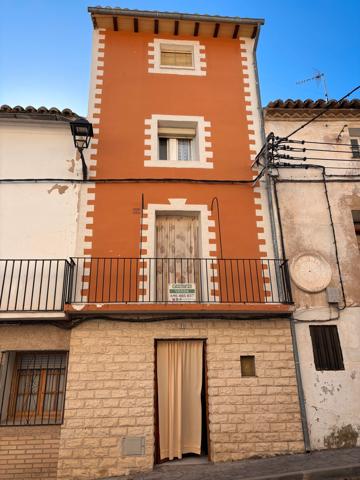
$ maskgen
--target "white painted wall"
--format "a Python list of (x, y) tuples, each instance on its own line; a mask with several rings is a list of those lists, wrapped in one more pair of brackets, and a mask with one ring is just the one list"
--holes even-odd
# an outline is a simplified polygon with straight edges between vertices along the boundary
[[(292, 284), (296, 310), (294, 314), (296, 321), (296, 328), (311, 444), (312, 449), (317, 449), (340, 446), (360, 445), (360, 411), (359, 407), (360, 389), (360, 290), (359, 286), (360, 274), (360, 255), (356, 240), (351, 211), (360, 209), (360, 182), (328, 183), (328, 189), (338, 246), (340, 264), (345, 291), (347, 308), (341, 310), (328, 304), (325, 291), (317, 293), (306, 293)], [(325, 198), (323, 183), (282, 183), (277, 186), (278, 191), (287, 257), (291, 259), (301, 252), (310, 251), (319, 253), (331, 264), (332, 276), (330, 286), (339, 288), (339, 278), (329, 214)], [(345, 371), (316, 371), (315, 367), (309, 325), (337, 325), (343, 354)], [(355, 118), (321, 118), (297, 134), (294, 138), (334, 143), (345, 123), (350, 127), (360, 127), (360, 115), (357, 121)], [(330, 147), (333, 151), (329, 154), (318, 152), (296, 154), (323, 158), (325, 160), (312, 162), (331, 167), (327, 173), (353, 174), (353, 163), (326, 161), (326, 157), (351, 160), (351, 155), (336, 153), (341, 149), (341, 143), (349, 143), (348, 131), (346, 127), (338, 146)], [(306, 118), (289, 119), (273, 118), (266, 120), (266, 132), (281, 136), (285, 136), (305, 122)], [(320, 172), (312, 169), (295, 171), (288, 169), (280, 169), (280, 179), (323, 179)], [(313, 145), (314, 149), (327, 147)], [(340, 170), (333, 167), (348, 167)]]
[[(75, 254), (77, 223), (77, 210), (79, 191), (79, 185), (59, 181), (42, 183), (0, 183), (0, 258), (65, 258)], [(75, 159), (75, 152), (68, 122), (42, 121), (37, 122), (16, 120), (2, 120), (0, 124), (0, 178), (14, 179), (27, 178), (56, 178), (61, 179), (81, 177), (81, 166), (79, 161)]]

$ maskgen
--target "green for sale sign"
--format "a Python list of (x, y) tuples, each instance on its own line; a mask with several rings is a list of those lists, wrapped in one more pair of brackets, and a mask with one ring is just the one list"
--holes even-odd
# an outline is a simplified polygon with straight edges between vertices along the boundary
[(187, 302), (196, 301), (196, 285), (193, 283), (171, 283), (168, 287), (168, 300), (171, 302)]

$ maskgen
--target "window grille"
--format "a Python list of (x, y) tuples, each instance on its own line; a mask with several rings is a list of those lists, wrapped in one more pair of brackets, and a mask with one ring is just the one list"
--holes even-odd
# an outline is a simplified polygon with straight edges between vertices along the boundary
[(0, 425), (30, 425), (61, 424), (63, 420), (67, 364), (67, 352), (3, 352), (1, 356), (0, 373)]
[(344, 370), (343, 357), (337, 327), (333, 325), (331, 326), (310, 326), (310, 333), (312, 342), (315, 366), (316, 370)]

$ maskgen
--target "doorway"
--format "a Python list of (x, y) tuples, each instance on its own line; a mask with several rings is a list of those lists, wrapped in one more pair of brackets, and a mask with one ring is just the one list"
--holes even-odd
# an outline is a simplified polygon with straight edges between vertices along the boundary
[(155, 463), (161, 463), (168, 461), (186, 459), (191, 460), (208, 458), (209, 444), (207, 394), (206, 355), (206, 342), (201, 339), (172, 339), (170, 340), (155, 340)]
[(201, 262), (200, 258), (200, 234), (199, 215), (193, 214), (180, 213), (171, 215), (165, 214), (158, 214), (156, 217), (156, 288), (155, 293), (157, 301), (165, 302), (169, 301), (169, 290), (170, 286), (175, 284), (179, 287), (186, 285), (195, 289), (195, 294), (191, 301), (198, 302), (201, 295), (200, 288)]

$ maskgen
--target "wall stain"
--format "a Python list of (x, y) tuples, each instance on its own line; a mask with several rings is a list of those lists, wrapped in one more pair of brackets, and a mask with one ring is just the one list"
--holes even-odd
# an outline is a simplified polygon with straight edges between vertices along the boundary
[(63, 185), (55, 184), (52, 188), (48, 190), (49, 195), (52, 191), (57, 190), (60, 195), (64, 194), (69, 187), (65, 185)]
[(340, 428), (334, 426), (330, 434), (324, 437), (324, 446), (327, 448), (349, 448), (356, 447), (359, 434), (359, 426), (356, 430), (351, 424), (347, 424)]
[(69, 172), (74, 173), (75, 167), (75, 160), (73, 159), (69, 159), (71, 160), (66, 160), (66, 162), (70, 164), (69, 168), (68, 169)]
[(325, 385), (321, 387), (321, 390), (325, 393), (323, 394), (328, 394), (333, 395), (335, 389), (333, 385), (330, 387), (328, 387)]
[(357, 371), (353, 370), (350, 375), (350, 376), (353, 381), (356, 377), (356, 372)]

